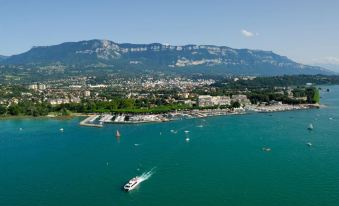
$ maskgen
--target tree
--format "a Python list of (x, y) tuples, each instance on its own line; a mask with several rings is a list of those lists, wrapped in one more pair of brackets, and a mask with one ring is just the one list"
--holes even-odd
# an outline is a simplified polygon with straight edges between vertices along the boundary
[(71, 112), (65, 108), (62, 108), (61, 111), (61, 113), (63, 116), (67, 116), (71, 115)]
[(15, 104), (16, 105), (13, 105), (9, 106), (8, 110), (9, 114), (14, 115), (19, 115), (20, 114), (20, 110), (19, 106)]
[(241, 104), (237, 101), (233, 102), (231, 104), (232, 109), (233, 108), (237, 108), (241, 107)]
[(6, 114), (7, 110), (5, 106), (1, 105), (0, 106), (0, 115), (2, 115)]
[(318, 89), (314, 87), (309, 87), (311, 88), (307, 88), (305, 92), (306, 92), (307, 98), (307, 102), (310, 103), (319, 103), (320, 101), (320, 94)]

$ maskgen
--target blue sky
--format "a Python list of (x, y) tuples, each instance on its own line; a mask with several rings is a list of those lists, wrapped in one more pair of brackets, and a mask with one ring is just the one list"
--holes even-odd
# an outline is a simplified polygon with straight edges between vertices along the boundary
[(58, 44), (67, 41), (76, 41), (90, 39), (108, 39), (116, 42), (145, 43), (158, 42), (178, 45), (187, 44), (207, 44), (224, 45), (236, 48), (245, 48), (270, 50), (303, 63), (325, 62), (330, 63), (339, 63), (339, 1), (332, 0), (286, 0), (282, 1), (266, 0), (147, 0), (95, 0), (89, 1), (53, 0), (0, 0), (0, 54), (9, 55), (23, 52), (34, 46)]

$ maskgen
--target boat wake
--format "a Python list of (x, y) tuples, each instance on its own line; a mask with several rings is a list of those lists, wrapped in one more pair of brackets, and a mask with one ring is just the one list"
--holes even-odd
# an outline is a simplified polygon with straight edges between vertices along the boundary
[(148, 172), (144, 172), (144, 173), (139, 176), (141, 177), (139, 177), (141, 182), (148, 180), (155, 172), (156, 167), (153, 168), (149, 171)]

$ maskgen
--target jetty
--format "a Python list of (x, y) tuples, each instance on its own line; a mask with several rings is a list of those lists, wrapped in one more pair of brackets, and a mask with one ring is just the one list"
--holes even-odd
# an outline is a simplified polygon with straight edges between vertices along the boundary
[(104, 126), (102, 124), (98, 124), (94, 123), (96, 119), (97, 119), (101, 116), (99, 115), (92, 115), (88, 117), (80, 122), (81, 127), (82, 126), (95, 127), (101, 128), (102, 127)]

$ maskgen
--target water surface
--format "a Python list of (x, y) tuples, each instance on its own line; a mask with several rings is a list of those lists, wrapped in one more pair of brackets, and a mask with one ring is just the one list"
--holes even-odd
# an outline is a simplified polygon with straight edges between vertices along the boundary
[[(265, 113), (186, 120), (165, 123), (132, 125), (109, 125), (99, 129), (79, 126), (79, 119), (63, 120), (40, 119), (36, 120), (10, 120), (0, 121), (0, 206), (47, 205), (55, 206), (118, 205), (160, 205), (164, 206), (181, 205), (261, 205), (316, 205), (339, 205), (339, 87), (330, 87), (331, 91), (322, 93), (322, 103), (329, 105), (325, 109), (272, 113)], [(153, 169), (153, 174), (134, 191), (126, 193), (121, 190), (122, 185), (131, 178)], [(118, 128), (122, 136), (118, 141), (114, 135)], [(311, 122), (314, 126), (314, 132), (306, 129)], [(263, 146), (271, 148), (271, 152), (262, 151)], [(311, 148), (306, 145), (307, 141), (313, 144)], [(64, 128), (64, 132), (60, 132), (59, 128)], [(190, 142), (184, 141), (189, 136)], [(185, 129), (191, 132), (185, 134)]]

